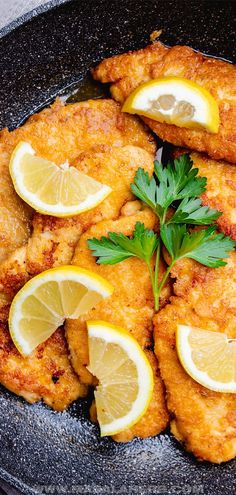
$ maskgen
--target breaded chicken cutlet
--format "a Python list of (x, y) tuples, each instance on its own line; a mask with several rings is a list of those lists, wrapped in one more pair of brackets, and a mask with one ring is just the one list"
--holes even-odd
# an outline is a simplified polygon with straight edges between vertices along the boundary
[(179, 360), (176, 349), (176, 329), (178, 324), (190, 325), (207, 330), (226, 333), (228, 337), (236, 338), (236, 252), (232, 252), (230, 259), (225, 267), (214, 269), (207, 268), (191, 260), (183, 260), (177, 263), (171, 274), (176, 280), (174, 287), (175, 297), (171, 297), (171, 302), (154, 317), (154, 328), (155, 352), (158, 359), (161, 375), (167, 391), (167, 404), (171, 417), (171, 431), (178, 440), (199, 459), (217, 463), (228, 461), (236, 456), (236, 394), (214, 392), (197, 383), (186, 373)]
[(222, 161), (211, 160), (206, 155), (202, 155), (198, 153), (191, 153), (191, 158), (193, 161), (194, 165), (199, 171), (199, 175), (207, 178), (207, 185), (205, 193), (202, 194), (201, 199), (203, 204), (222, 212), (222, 214), (217, 221), (218, 229), (226, 235), (230, 236), (233, 240), (236, 240), (236, 167)]
[[(37, 154), (60, 165), (67, 160), (82, 171), (111, 186), (114, 190), (105, 201), (89, 212), (64, 220), (35, 213), (32, 222), (32, 237), (29, 229), (20, 244), (24, 244), (7, 257), (0, 266), (0, 319), (1, 323), (0, 340), (0, 382), (15, 393), (22, 396), (31, 403), (42, 399), (54, 409), (61, 410), (65, 408), (74, 400), (86, 394), (87, 387), (81, 384), (69, 361), (67, 345), (61, 328), (46, 342), (37, 348), (31, 356), (24, 358), (18, 353), (11, 340), (6, 323), (10, 304), (15, 294), (26, 282), (32, 276), (50, 267), (57, 266), (70, 262), (76, 242), (83, 231), (101, 219), (118, 217), (122, 206), (133, 197), (130, 192), (130, 184), (137, 168), (141, 166), (152, 172), (155, 147), (152, 137), (135, 118), (123, 115), (118, 104), (110, 100), (91, 101), (65, 106), (58, 99), (51, 107), (33, 116), (20, 128), (10, 133), (5, 129), (1, 134), (1, 139), (8, 151), (4, 164), (10, 184), (8, 168), (10, 155), (17, 143), (24, 140), (30, 142)], [(5, 235), (8, 227), (7, 223), (2, 226), (1, 233)], [(29, 208), (17, 197), (22, 209)], [(11, 243), (14, 251), (14, 238)], [(15, 196), (12, 185), (12, 195)]]
[(208, 89), (219, 105), (220, 117), (220, 127), (217, 134), (212, 134), (202, 130), (196, 130), (179, 127), (165, 123), (160, 123), (149, 118), (142, 117), (146, 124), (163, 140), (178, 146), (186, 147), (200, 152), (204, 152), (215, 159), (222, 159), (236, 164), (236, 69), (234, 65), (218, 59), (208, 57), (185, 46), (176, 46), (169, 48), (159, 42), (157, 42), (140, 50), (126, 53), (106, 59), (99, 64), (92, 72), (94, 78), (105, 83), (112, 83), (111, 93), (116, 101), (123, 103), (133, 90), (141, 84), (150, 80), (165, 76), (176, 76), (189, 79)]
[[(111, 266), (103, 265), (98, 265), (87, 245), (87, 240), (94, 237), (99, 238), (107, 236), (108, 232), (120, 232), (132, 237), (136, 222), (141, 221), (148, 229), (154, 229), (156, 222), (156, 216), (147, 208), (132, 215), (132, 204), (128, 204), (122, 209), (123, 216), (116, 220), (103, 221), (93, 226), (82, 235), (78, 243), (72, 263), (79, 266), (90, 270), (102, 276), (112, 284), (115, 290), (112, 296), (98, 304), (96, 308), (92, 310), (77, 320), (67, 320), (65, 328), (72, 364), (82, 383), (91, 385), (97, 383), (86, 367), (89, 363), (86, 320), (104, 320), (127, 329), (137, 340), (143, 349), (152, 366), (155, 384), (151, 402), (147, 411), (140, 421), (131, 428), (112, 437), (119, 442), (126, 442), (131, 440), (135, 437), (143, 438), (156, 435), (166, 428), (168, 421), (168, 414), (166, 409), (163, 384), (160, 378), (157, 361), (153, 352), (153, 339), (152, 318), (154, 314), (154, 305), (152, 289), (149, 273), (145, 263), (137, 258), (131, 258), (119, 264)], [(161, 294), (160, 303), (162, 308), (170, 297), (170, 285), (166, 284)], [(163, 275), (165, 265), (161, 262), (159, 277)]]
[(27, 358), (23, 358), (17, 350), (10, 337), (7, 324), (0, 323), (0, 383), (14, 393), (22, 397), (30, 403), (32, 403), (42, 400), (49, 406), (57, 411), (61, 411), (68, 407), (70, 403), (77, 399), (86, 395), (88, 390), (86, 386), (81, 383), (73, 369), (69, 359), (67, 344), (65, 338), (63, 329), (58, 329), (46, 342), (42, 344)]
[[(176, 347), (176, 330), (178, 324), (190, 325), (207, 330), (223, 332), (229, 337), (236, 338), (236, 251), (233, 251), (225, 267), (210, 269), (190, 259), (179, 260), (171, 272), (171, 276), (175, 281), (173, 287), (175, 296), (170, 298), (170, 303), (154, 317), (154, 327), (155, 352), (158, 358), (161, 375), (166, 387), (167, 395), (167, 404), (171, 417), (171, 431), (198, 459), (218, 463), (228, 461), (236, 456), (236, 394), (221, 393), (212, 391), (194, 381), (185, 371), (178, 358)], [(224, 162), (216, 162), (196, 153), (192, 153), (191, 157), (199, 171), (200, 175), (207, 177), (207, 188), (202, 197), (203, 203), (220, 210), (223, 214), (217, 221), (219, 230), (235, 238), (235, 204), (234, 192), (236, 184), (236, 168)]]
[(148, 134), (138, 120), (122, 113), (119, 105), (112, 100), (92, 100), (65, 106), (58, 98), (54, 104), (29, 118), (23, 126), (11, 132), (5, 129), (0, 132), (0, 171), (1, 175), (0, 194), (0, 262), (18, 247), (24, 244), (30, 236), (30, 222), (33, 211), (15, 193), (9, 173), (9, 165), (10, 157), (16, 145), (21, 141), (26, 141), (30, 143), (37, 154), (46, 159), (54, 161), (58, 165), (62, 164), (67, 160), (71, 163), (79, 154), (94, 146), (100, 145), (116, 146), (133, 145), (138, 146), (151, 153), (155, 153), (155, 146), (152, 136)]

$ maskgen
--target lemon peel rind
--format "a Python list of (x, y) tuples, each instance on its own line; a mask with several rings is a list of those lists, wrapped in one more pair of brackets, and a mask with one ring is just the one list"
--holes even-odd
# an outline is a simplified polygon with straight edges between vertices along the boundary
[[(196, 366), (192, 360), (191, 355), (191, 349), (188, 343), (188, 338), (190, 334), (190, 327), (186, 325), (178, 325), (176, 335), (176, 341), (178, 357), (183, 367), (188, 375), (195, 381), (206, 388), (213, 391), (221, 393), (236, 393), (236, 382), (232, 382), (227, 383), (221, 382), (217, 382), (211, 379), (207, 373), (199, 370)], [(227, 345), (227, 336), (224, 334), (220, 334), (225, 342)], [(189, 367), (188, 363), (192, 363)]]
[[(130, 428), (140, 420), (148, 409), (150, 402), (154, 386), (153, 372), (150, 364), (142, 349), (134, 337), (126, 330), (120, 327), (104, 321), (96, 320), (94, 321), (87, 321), (88, 333), (89, 337), (100, 338), (106, 337), (106, 342), (109, 342), (120, 345), (127, 353), (127, 354), (132, 361), (137, 362), (142, 360), (142, 370), (137, 367), (139, 387), (139, 394), (128, 414), (122, 418), (117, 419), (107, 425), (100, 425), (101, 436), (109, 436), (117, 434), (125, 429)], [(88, 367), (89, 371), (92, 372), (92, 370)], [(150, 385), (147, 387), (147, 383)]]
[[(33, 294), (33, 289), (37, 289), (41, 285), (50, 281), (61, 282), (66, 280), (73, 281), (83, 284), (88, 290), (95, 291), (102, 295), (103, 298), (109, 297), (112, 293), (114, 289), (112, 285), (106, 280), (94, 273), (82, 268), (70, 265), (66, 265), (61, 267), (47, 270), (34, 277), (25, 284), (16, 295), (13, 300), (10, 308), (9, 317), (9, 329), (11, 337), (18, 351), (24, 356), (29, 356), (34, 349), (28, 343), (26, 339), (21, 338), (21, 342), (17, 337), (17, 331), (15, 330), (21, 319), (21, 305), (27, 297)], [(59, 326), (63, 324), (66, 318), (61, 319), (58, 325)]]

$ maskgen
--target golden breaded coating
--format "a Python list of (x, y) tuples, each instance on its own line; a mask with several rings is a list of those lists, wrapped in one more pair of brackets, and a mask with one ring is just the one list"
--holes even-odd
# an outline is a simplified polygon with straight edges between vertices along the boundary
[(7, 322), (9, 313), (9, 308), (13, 298), (18, 291), (28, 280), (30, 278), (27, 270), (26, 257), (26, 246), (22, 246), (16, 250), (0, 265), (0, 322)]
[(1, 132), (1, 142), (11, 151), (18, 142), (24, 140), (28, 141), (39, 156), (52, 161), (58, 165), (63, 164), (67, 159), (70, 163), (82, 152), (94, 146), (101, 145), (106, 145), (123, 146), (127, 144), (132, 144), (145, 149), (151, 153), (155, 152), (155, 144), (153, 138), (140, 123), (138, 119), (122, 113), (119, 104), (110, 99), (90, 100), (66, 105), (58, 98), (51, 106), (30, 117), (23, 126), (12, 132), (5, 129)]
[(4, 145), (0, 144), (0, 174), (1, 178), (0, 183), (0, 263), (6, 259), (11, 252), (26, 242), (30, 234), (30, 227), (32, 212), (31, 208), (24, 204), (15, 192), (12, 183), (8, 170), (9, 158), (10, 154), (4, 151)]
[[(236, 167), (233, 166), (226, 162), (213, 160), (203, 154), (194, 152), (189, 155), (193, 161), (195, 168), (198, 168), (200, 176), (207, 178), (206, 192), (201, 195), (202, 204), (216, 209), (222, 213), (216, 222), (219, 230), (233, 239), (236, 240), (236, 200), (235, 196), (236, 186)], [(176, 149), (172, 153), (173, 159), (183, 154), (188, 153), (188, 150)]]
[(155, 146), (153, 138), (144, 128), (137, 119), (121, 113), (120, 106), (111, 99), (103, 100), (93, 100), (64, 106), (59, 98), (52, 106), (29, 118), (23, 126), (11, 132), (6, 129), (0, 132), (0, 171), (1, 175), (0, 194), (0, 262), (16, 249), (26, 243), (30, 235), (30, 230), (32, 210), (15, 193), (9, 173), (9, 162), (11, 154), (17, 144), (21, 141), (29, 141), (38, 155), (54, 162), (59, 165), (67, 160), (71, 163), (80, 153), (95, 145), (106, 145), (123, 146), (127, 144), (137, 145), (151, 153), (155, 154)]
[(42, 399), (46, 404), (56, 410), (60, 411), (69, 406), (71, 402), (82, 396), (86, 395), (87, 389), (85, 385), (81, 384), (70, 363), (68, 356), (68, 351), (63, 330), (58, 329), (48, 341), (41, 345), (28, 357), (24, 358), (19, 354), (10, 337), (8, 329), (6, 325), (0, 323), (0, 382), (11, 391), (21, 396), (31, 403), (37, 402)]
[(225, 333), (230, 337), (236, 339), (236, 252), (231, 253), (227, 266), (215, 269), (211, 269), (203, 266), (194, 261), (186, 259), (177, 263), (172, 270), (172, 277), (177, 278), (173, 288), (176, 296), (171, 298), (171, 302), (154, 317), (154, 324), (155, 352), (159, 361), (161, 375), (166, 387), (168, 408), (172, 417), (171, 424), (171, 430), (177, 439), (184, 443), (185, 447), (199, 459), (217, 463), (228, 461), (236, 456), (236, 394), (222, 393), (211, 391), (194, 381), (185, 371), (181, 365), (177, 355), (175, 333), (178, 324), (192, 325), (203, 329)]
[(203, 204), (216, 209), (224, 213), (217, 220), (218, 227), (225, 235), (229, 235), (236, 241), (236, 167), (225, 162), (212, 160), (205, 156), (198, 153), (192, 153), (191, 156), (195, 167), (199, 169), (199, 175), (207, 178), (207, 185), (206, 192), (201, 197)]
[(0, 263), (6, 259), (11, 252), (26, 242), (30, 234), (30, 224), (32, 213), (31, 208), (22, 201), (15, 193), (9, 172), (9, 159), (14, 147), (8, 147), (4, 142), (4, 132), (0, 134), (0, 178), (1, 176), (0, 185)]
[[(126, 235), (132, 235), (137, 221), (143, 222), (147, 228), (155, 228), (156, 217), (148, 208), (133, 215), (121, 217), (114, 221), (104, 221), (93, 226), (82, 235), (76, 249), (72, 263), (93, 271), (107, 279), (114, 287), (113, 295), (99, 304), (96, 308), (92, 310), (78, 320), (67, 320), (66, 325), (66, 334), (73, 366), (83, 384), (96, 384), (95, 380), (85, 367), (89, 363), (88, 351), (86, 321), (92, 319), (104, 320), (125, 328), (132, 333), (144, 350), (151, 364), (154, 374), (155, 386), (152, 399), (148, 410), (141, 420), (132, 428), (114, 436), (115, 441), (129, 441), (136, 436), (145, 437), (156, 435), (166, 427), (168, 422), (168, 417), (165, 404), (163, 384), (160, 379), (157, 362), (152, 350), (153, 340), (152, 319), (154, 312), (154, 303), (149, 273), (144, 262), (135, 258), (131, 258), (117, 265), (98, 265), (87, 245), (87, 240), (94, 237), (107, 236), (108, 232), (122, 232)], [(161, 295), (161, 306), (165, 305), (170, 295), (170, 286), (166, 285)], [(160, 278), (163, 273), (165, 265), (160, 265)]]
[(187, 147), (196, 151), (205, 152), (214, 159), (222, 159), (236, 164), (236, 70), (234, 65), (218, 59), (208, 57), (185, 46), (176, 46), (169, 48), (158, 42), (143, 49), (109, 58), (100, 63), (92, 72), (94, 78), (103, 82), (112, 82), (111, 91), (113, 98), (121, 103), (130, 95), (130, 93), (141, 84), (150, 80), (165, 76), (176, 76), (190, 79), (209, 90), (218, 103), (220, 112), (220, 126), (218, 134), (211, 134), (202, 130), (193, 130), (155, 121), (149, 118), (143, 118), (146, 124), (162, 139), (175, 145)]

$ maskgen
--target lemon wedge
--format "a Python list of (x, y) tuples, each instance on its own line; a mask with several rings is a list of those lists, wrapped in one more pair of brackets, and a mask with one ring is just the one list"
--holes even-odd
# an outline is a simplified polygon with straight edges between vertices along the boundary
[(177, 341), (177, 352), (182, 365), (188, 374), (196, 381), (208, 389), (219, 392), (236, 393), (236, 340), (230, 339), (223, 333), (209, 331), (189, 326), (179, 325), (177, 331), (176, 339)]
[(220, 121), (218, 104), (210, 92), (203, 87), (188, 79), (171, 76), (152, 80), (143, 84), (133, 91), (124, 104), (122, 110), (128, 113), (133, 113), (145, 116), (157, 121), (172, 124), (181, 127), (203, 129), (211, 133), (217, 133), (219, 128)]
[(64, 323), (65, 318), (77, 318), (88, 311), (103, 299), (111, 295), (113, 291), (113, 287), (104, 279), (93, 272), (74, 266), (64, 266), (45, 271), (28, 281), (22, 289), (18, 292), (13, 300), (10, 310), (9, 319), (9, 328), (11, 336), (19, 352), (25, 356), (29, 355), (37, 346), (45, 341), (53, 334), (56, 329)]
[(150, 402), (154, 385), (152, 368), (142, 349), (137, 342), (126, 330), (103, 321), (88, 321), (89, 364), (88, 369), (99, 380), (99, 384), (95, 391), (95, 397), (98, 421), (100, 426), (101, 436), (112, 435), (116, 434), (134, 425), (145, 414)]
[(52, 162), (44, 159), (35, 155), (35, 152), (29, 143), (25, 142), (20, 142), (13, 151), (10, 161), (10, 172), (14, 187), (19, 196), (27, 203), (40, 213), (60, 217), (76, 215), (82, 212), (92, 209), (106, 198), (111, 191), (111, 188), (78, 171), (75, 167), (71, 166), (67, 163), (58, 166)]

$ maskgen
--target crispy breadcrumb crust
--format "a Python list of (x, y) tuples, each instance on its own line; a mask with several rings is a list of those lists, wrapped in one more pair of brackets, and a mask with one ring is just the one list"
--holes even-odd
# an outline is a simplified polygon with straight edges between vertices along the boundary
[(87, 387), (83, 384), (81, 384), (69, 361), (67, 345), (65, 339), (63, 330), (59, 329), (43, 344), (39, 346), (29, 357), (25, 358), (20, 355), (13, 343), (10, 337), (7, 325), (0, 323), (0, 382), (11, 391), (21, 396), (31, 403), (37, 402), (42, 399), (46, 404), (56, 410), (61, 411), (68, 407), (76, 398), (87, 395)]
[(209, 90), (219, 105), (220, 117), (220, 126), (218, 134), (212, 134), (205, 131), (182, 128), (169, 124), (157, 122), (149, 118), (143, 117), (144, 122), (163, 140), (178, 146), (183, 146), (201, 152), (205, 152), (214, 159), (222, 159), (236, 164), (236, 72), (235, 65), (218, 59), (205, 56), (186, 46), (175, 46), (171, 48), (166, 47), (159, 41), (142, 49), (109, 58), (101, 62), (92, 72), (94, 78), (99, 81), (112, 83), (111, 93), (115, 100), (121, 103), (141, 84), (150, 80), (165, 76), (177, 76), (192, 80)]
[(204, 329), (226, 333), (230, 337), (236, 339), (236, 252), (232, 252), (230, 259), (225, 267), (214, 269), (207, 268), (189, 259), (182, 260), (176, 264), (172, 271), (172, 277), (176, 278), (174, 285), (174, 292), (176, 296), (171, 298), (171, 302), (154, 317), (154, 327), (155, 352), (159, 361), (161, 376), (164, 381), (167, 392), (167, 403), (171, 416), (171, 431), (198, 459), (218, 463), (227, 461), (236, 457), (236, 394), (222, 393), (211, 391), (194, 381), (185, 371), (181, 365), (177, 355), (175, 333), (178, 324), (192, 325)]
[[(193, 161), (194, 167), (198, 168), (200, 176), (207, 178), (207, 182), (206, 191), (201, 196), (202, 204), (216, 209), (222, 213), (216, 222), (218, 229), (226, 235), (230, 236), (234, 240), (236, 240), (236, 171), (236, 167), (231, 165), (226, 162), (213, 160), (206, 155), (194, 152), (189, 155)], [(174, 158), (189, 152), (187, 149), (175, 149), (172, 154)]]

